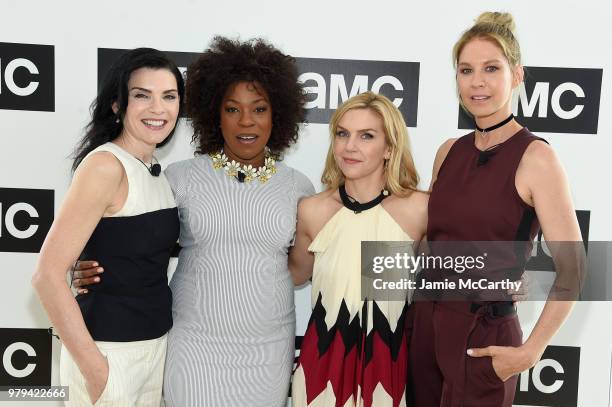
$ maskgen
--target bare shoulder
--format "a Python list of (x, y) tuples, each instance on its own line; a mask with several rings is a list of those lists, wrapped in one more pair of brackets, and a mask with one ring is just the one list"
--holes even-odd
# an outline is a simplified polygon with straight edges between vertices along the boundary
[(331, 203), (334, 199), (333, 200), (333, 196), (336, 190), (326, 190), (304, 198), (300, 200), (299, 206), (307, 210), (320, 210), (323, 205)]
[(436, 161), (440, 160), (440, 164), (445, 159), (448, 153), (454, 144), (458, 139), (459, 138), (450, 138), (445, 141), (445, 142), (441, 144), (437, 151), (436, 156)]
[(125, 175), (125, 171), (120, 161), (110, 152), (101, 151), (90, 155), (80, 164), (74, 176), (75, 181), (95, 181), (97, 185), (101, 186), (108, 185), (118, 185), (123, 179)]
[(298, 222), (304, 225), (308, 235), (313, 238), (320, 230), (342, 206), (342, 203), (336, 198), (337, 190), (326, 190), (311, 196), (306, 197), (301, 200), (298, 206)]
[(424, 191), (415, 191), (406, 198), (412, 206), (416, 209), (423, 210), (427, 210), (428, 203), (430, 194)]
[(558, 163), (559, 159), (553, 148), (548, 144), (541, 140), (537, 140), (530, 143), (524, 153), (522, 160), (526, 164), (530, 166), (536, 166), (542, 168)]
[(541, 140), (537, 140), (530, 143), (524, 153), (517, 170), (517, 184), (533, 185), (534, 183), (547, 182), (557, 179), (561, 179), (565, 177), (562, 165), (557, 155), (551, 146)]
[(427, 223), (427, 216), (429, 193), (418, 191), (414, 191), (408, 195), (403, 197), (394, 195), (382, 202), (384, 207), (402, 229), (413, 239), (418, 241), (422, 239), (426, 231)]
[(394, 209), (403, 211), (413, 211), (422, 212), (427, 210), (427, 208), (429, 197), (429, 193), (421, 191), (412, 191), (409, 195), (401, 197), (402, 196), (392, 195), (385, 203), (385, 207), (393, 208)]

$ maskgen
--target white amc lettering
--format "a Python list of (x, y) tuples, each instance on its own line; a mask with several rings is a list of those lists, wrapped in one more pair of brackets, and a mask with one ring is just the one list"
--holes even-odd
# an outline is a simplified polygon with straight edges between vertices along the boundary
[[(536, 105), (538, 106), (538, 112), (537, 117), (546, 119), (547, 115), (550, 86), (549, 82), (536, 82), (530, 99), (529, 100), (524, 83), (520, 84), (518, 95), (513, 98), (513, 111), (515, 115), (518, 113), (518, 102), (520, 101), (524, 117), (533, 117)], [(584, 110), (584, 105), (577, 104), (571, 110), (564, 110), (560, 104), (560, 98), (566, 92), (572, 92), (577, 98), (585, 98), (584, 90), (577, 84), (572, 82), (566, 82), (561, 84), (554, 89), (550, 98), (551, 107), (555, 115), (560, 118), (568, 120), (576, 118)]]
[(16, 378), (23, 378), (28, 376), (34, 371), (36, 367), (36, 363), (28, 363), (25, 368), (21, 369), (16, 369), (13, 365), (11, 361), (13, 354), (18, 351), (24, 351), (28, 356), (32, 357), (36, 357), (37, 355), (33, 347), (25, 342), (15, 342), (6, 348), (3, 354), (2, 360), (3, 366), (6, 372), (10, 375)]
[[(376, 93), (380, 93), (380, 89), (385, 85), (390, 85), (397, 91), (404, 90), (402, 83), (395, 77), (391, 75), (384, 75), (374, 80), (370, 89), (368, 88), (369, 78), (367, 75), (355, 75), (349, 94), (344, 74), (330, 74), (329, 105), (329, 109), (336, 109), (339, 104), (351, 97), (363, 92), (370, 90)], [(304, 86), (305, 93), (313, 93), (317, 95), (315, 99), (305, 104), (306, 109), (318, 108), (319, 109), (325, 109), (326, 105), (327, 87), (325, 79), (321, 74), (314, 72), (304, 72), (299, 76), (298, 80), (303, 83), (310, 81), (316, 82), (316, 86)], [(392, 101), (395, 106), (399, 107), (403, 101), (403, 98), (394, 98)]]
[[(556, 392), (561, 388), (565, 381), (557, 379), (551, 385), (544, 384), (541, 379), (541, 373), (543, 369), (549, 367), (555, 370), (556, 374), (563, 374), (564, 370), (562, 366), (558, 361), (551, 359), (543, 359), (536, 364), (532, 371), (531, 379), (535, 388), (540, 392), (546, 394), (551, 394)], [(520, 376), (519, 391), (524, 392), (529, 391), (529, 385), (530, 371), (528, 370), (521, 373)]]
[[(29, 60), (24, 58), (18, 58), (9, 62), (4, 70), (4, 82), (9, 90), (14, 94), (18, 96), (28, 96), (34, 93), (39, 86), (39, 82), (31, 81), (26, 87), (21, 87), (16, 84), (14, 80), (14, 73), (19, 68), (24, 68), (28, 70), (30, 74), (39, 74), (39, 71), (35, 64)], [(2, 75), (2, 61), (0, 58), (0, 76)], [(0, 77), (0, 94), (2, 93), (2, 78)]]
[[(8, 208), (4, 217), (5, 222), (5, 226), (10, 235), (18, 239), (27, 239), (34, 235), (40, 226), (31, 224), (26, 230), (20, 230), (15, 226), (14, 221), (15, 216), (18, 212), (23, 211), (27, 213), (32, 218), (38, 218), (39, 215), (36, 209), (28, 203), (21, 202), (14, 204)], [(2, 204), (0, 201), (0, 237), (2, 237), (2, 226), (3, 220), (1, 215), (2, 213)]]

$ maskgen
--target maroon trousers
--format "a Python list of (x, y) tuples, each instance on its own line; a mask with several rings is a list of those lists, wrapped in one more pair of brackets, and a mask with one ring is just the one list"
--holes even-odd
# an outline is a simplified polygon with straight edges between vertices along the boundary
[(516, 314), (495, 318), (488, 315), (484, 306), (475, 313), (470, 311), (470, 302), (435, 302), (422, 300), (413, 302), (414, 316), (410, 348), (411, 386), (416, 407), (511, 407), (515, 392), (518, 376), (514, 376), (503, 383), (493, 369), (491, 357), (474, 358), (466, 354), (467, 349), (484, 347), (492, 345), (503, 346), (522, 346), (522, 332)]

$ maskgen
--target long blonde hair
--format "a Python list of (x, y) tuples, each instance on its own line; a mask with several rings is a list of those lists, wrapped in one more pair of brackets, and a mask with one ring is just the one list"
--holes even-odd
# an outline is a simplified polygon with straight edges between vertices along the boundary
[(410, 149), (407, 128), (401, 112), (389, 99), (384, 96), (368, 91), (355, 96), (347, 100), (336, 110), (331, 119), (329, 127), (330, 135), (330, 144), (321, 181), (328, 189), (335, 189), (345, 182), (345, 178), (334, 157), (333, 146), (335, 136), (339, 122), (346, 112), (355, 109), (369, 109), (379, 115), (382, 119), (385, 132), (385, 143), (390, 147), (391, 153), (385, 169), (385, 188), (393, 194), (401, 196), (405, 196), (416, 190), (419, 180)]

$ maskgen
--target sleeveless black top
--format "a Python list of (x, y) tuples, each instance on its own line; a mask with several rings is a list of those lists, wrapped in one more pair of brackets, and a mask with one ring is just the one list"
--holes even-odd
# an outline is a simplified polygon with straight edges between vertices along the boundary
[(172, 298), (167, 279), (167, 271), (171, 252), (178, 238), (179, 230), (178, 213), (170, 187), (163, 173), (158, 177), (153, 177), (141, 162), (113, 143), (108, 143), (93, 151), (108, 151), (115, 155), (123, 165), (128, 178), (129, 188), (128, 196), (122, 209), (111, 217), (102, 218), (84, 248), (81, 258), (97, 260), (104, 268), (100, 283), (88, 287), (89, 293), (76, 297), (86, 325), (94, 340), (122, 342), (154, 339), (162, 336), (172, 327)]

